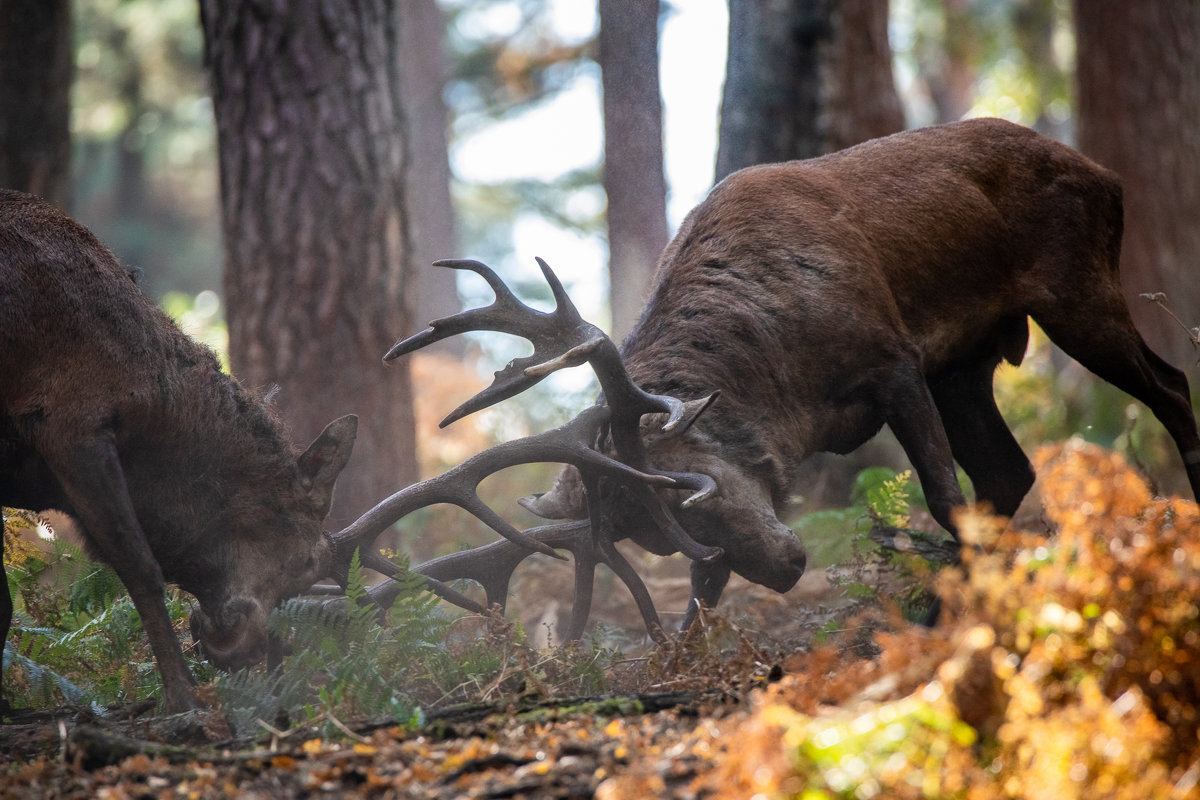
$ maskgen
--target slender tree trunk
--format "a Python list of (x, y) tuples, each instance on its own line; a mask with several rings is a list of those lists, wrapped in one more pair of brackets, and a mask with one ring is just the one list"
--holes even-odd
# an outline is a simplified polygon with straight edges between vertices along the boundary
[(1074, 3), (1077, 36), (1078, 138), (1080, 149), (1121, 176), (1124, 185), (1125, 225), (1122, 251), (1122, 279), (1137, 325), (1153, 349), (1176, 365), (1195, 367), (1198, 355), (1182, 329), (1160, 308), (1139, 297), (1141, 293), (1163, 292), (1175, 313), (1190, 327), (1200, 324), (1200, 5), (1192, 0), (1161, 0), (1151, 3), (1128, 3), (1117, 0), (1090, 0)]
[(662, 140), (662, 110), (659, 85), (658, 50), (659, 0), (600, 0), (600, 60), (602, 71), (605, 136), (605, 186), (608, 197), (610, 295), (613, 337), (619, 341), (631, 330), (645, 304), (653, 268), (668, 239)]
[(233, 370), (248, 385), (281, 385), (278, 402), (298, 442), (311, 440), (333, 417), (353, 411), (361, 419), (352, 463), (342, 475), (330, 525), (343, 524), (416, 477), (411, 390), (407, 364), (382, 365), (380, 358), (397, 337), (413, 332), (410, 304), (412, 264), (403, 97), (399, 51), (404, 4), (382, 0), (347, 0), (335, 3), (247, 3), (236, 0), (200, 0), (218, 132), (226, 263), (225, 286)]
[(36, 194), (64, 209), (68, 209), (70, 153), (69, 120), (69, 96), (73, 70), (70, 0), (0, 0), (0, 185)]
[(814, 157), (904, 128), (903, 112), (894, 86), (887, 32), (887, 0), (731, 0), (727, 75), (723, 101), (716, 173), (718, 180), (733, 171), (752, 164)]
[(961, 120), (972, 107), (977, 76), (981, 34), (972, 17), (969, 6), (971, 0), (942, 0), (943, 28), (938, 63), (927, 65), (930, 98), (936, 110), (938, 124)]
[[(461, 310), (454, 271), (430, 267), (434, 260), (458, 257), (454, 210), (451, 201), (447, 133), (448, 116), (443, 96), (445, 69), (442, 44), (443, 22), (436, 0), (405, 0), (399, 53), (401, 89), (405, 101), (409, 163), (406, 179), (413, 198), (420, 198), (409, 209), (412, 261), (416, 269), (415, 321), (418, 326)], [(458, 353), (463, 351), (462, 337), (452, 337), (434, 346), (442, 351)]]

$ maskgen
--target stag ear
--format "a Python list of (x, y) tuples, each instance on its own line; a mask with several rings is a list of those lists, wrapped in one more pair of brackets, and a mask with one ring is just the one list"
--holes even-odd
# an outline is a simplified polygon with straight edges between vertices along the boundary
[(348, 415), (331, 422), (300, 457), (297, 462), (300, 487), (307, 495), (314, 511), (322, 521), (330, 510), (335, 480), (349, 460), (357, 433), (357, 415)]
[(554, 485), (548, 492), (520, 498), (517, 503), (539, 517), (552, 520), (571, 519), (586, 519), (588, 515), (585, 492), (582, 477), (577, 468), (566, 464), (557, 476)]

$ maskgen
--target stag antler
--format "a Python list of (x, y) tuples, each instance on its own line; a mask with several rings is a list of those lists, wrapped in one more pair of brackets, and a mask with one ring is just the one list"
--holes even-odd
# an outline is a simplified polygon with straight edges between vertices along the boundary
[(439, 260), (433, 266), (473, 271), (482, 276), (494, 291), (496, 298), (493, 304), (434, 321), (422, 332), (397, 342), (383, 358), (388, 361), (454, 335), (471, 331), (485, 330), (513, 334), (527, 339), (535, 346), (533, 355), (513, 360), (495, 375), (492, 385), (457, 408), (439, 424), (444, 427), (465, 416), (521, 393), (557, 370), (590, 362), (614, 410), (614, 419), (622, 424), (628, 419), (639, 420), (642, 414), (659, 412), (669, 414), (662, 430), (669, 433), (682, 419), (685, 405), (677, 398), (647, 393), (634, 383), (625, 370), (616, 346), (604, 332), (581, 317), (556, 275), (542, 258), (535, 258), (552, 292), (556, 305), (554, 312), (540, 312), (521, 302), (491, 268), (475, 260)]
[[(607, 407), (596, 406), (588, 409), (560, 428), (498, 445), (474, 456), (446, 473), (410, 486), (384, 500), (342, 531), (326, 535), (333, 554), (333, 576), (343, 583), (352, 553), (371, 543), (390, 525), (421, 507), (442, 503), (457, 505), (475, 516), (501, 535), (524, 548), (561, 559), (551, 546), (515, 528), (478, 498), (477, 487), (487, 477), (503, 469), (520, 464), (543, 462), (570, 463), (581, 469), (620, 479), (666, 488), (678, 487), (678, 482), (670, 476), (643, 473), (595, 450), (589, 445), (608, 416)], [(360, 555), (363, 565), (390, 576), (394, 574), (395, 567), (378, 553), (369, 552)]]
[[(648, 590), (633, 568), (610, 543), (607, 547), (596, 547), (589, 520), (575, 520), (531, 529), (525, 533), (545, 544), (572, 552), (575, 564), (575, 585), (571, 619), (563, 641), (573, 641), (581, 637), (591, 609), (595, 566), (604, 562), (629, 588), (642, 616), (648, 632), (655, 641), (663, 641), (665, 635)], [(438, 557), (415, 567), (413, 571), (423, 575), (431, 589), (450, 602), (477, 613), (484, 612), (484, 606), (450, 589), (443, 581), (469, 579), (479, 583), (485, 590), (487, 608), (497, 604), (502, 611), (506, 604), (511, 577), (519, 566), (531, 553), (510, 541), (498, 540), (487, 545)], [(399, 591), (399, 583), (387, 581), (369, 589), (370, 598), (383, 607), (389, 607)]]
[[(645, 584), (612, 543), (627, 534), (614, 532), (600, 516), (597, 503), (589, 503), (589, 521), (563, 523), (520, 532), (480, 500), (476, 488), (485, 477), (512, 465), (535, 462), (567, 462), (580, 470), (588, 496), (595, 497), (602, 478), (624, 485), (678, 550), (696, 561), (711, 562), (723, 555), (722, 549), (699, 544), (681, 528), (656, 489), (673, 488), (692, 492), (682, 503), (688, 507), (716, 493), (711, 476), (653, 470), (637, 427), (644, 413), (665, 413), (664, 434), (681, 434), (712, 399), (690, 408), (679, 399), (645, 392), (631, 380), (611, 339), (597, 327), (583, 320), (550, 267), (539, 257), (538, 263), (557, 303), (553, 312), (541, 312), (522, 303), (488, 266), (473, 260), (438, 261), (435, 266), (474, 271), (487, 281), (497, 296), (493, 304), (434, 321), (425, 330), (394, 345), (384, 357), (387, 362), (450, 336), (469, 331), (488, 330), (522, 336), (535, 345), (533, 355), (515, 359), (495, 374), (492, 384), (457, 408), (440, 423), (442, 427), (526, 390), (557, 370), (589, 362), (599, 379), (607, 404), (591, 407), (559, 429), (494, 446), (444, 474), (409, 487), (384, 500), (343, 531), (328, 535), (333, 559), (332, 575), (344, 586), (352, 552), (370, 545), (383, 530), (415, 509), (438, 503), (452, 503), (467, 510), (507, 539), (433, 560), (414, 568), (441, 597), (476, 612), (483, 607), (446, 585), (445, 580), (467, 578), (483, 584), (489, 604), (505, 604), (509, 582), (517, 566), (534, 551), (560, 558), (554, 548), (570, 550), (576, 565), (575, 601), (567, 639), (579, 638), (590, 610), (595, 565), (605, 562), (629, 588), (653, 638), (662, 639), (662, 628)], [(370, 551), (361, 556), (363, 565), (392, 578), (398, 569), (378, 552)], [(610, 434), (616, 459), (596, 450), (602, 428)], [(381, 604), (395, 594), (395, 586), (385, 582), (371, 591)]]
[[(534, 344), (534, 354), (513, 360), (495, 375), (491, 385), (457, 408), (439, 424), (442, 428), (465, 416), (523, 392), (557, 370), (589, 362), (597, 376), (610, 412), (610, 433), (619, 461), (643, 472), (672, 477), (678, 488), (695, 490), (683, 503), (686, 508), (712, 495), (717, 488), (709, 476), (691, 473), (668, 473), (652, 469), (639, 430), (640, 417), (648, 413), (667, 413), (661, 432), (668, 435), (681, 433), (717, 395), (704, 399), (696, 413), (688, 416), (686, 403), (674, 397), (648, 393), (634, 383), (625, 368), (616, 345), (602, 330), (582, 318), (554, 272), (542, 258), (535, 258), (557, 303), (553, 312), (540, 312), (521, 302), (491, 268), (475, 260), (445, 260), (434, 262), (434, 266), (473, 271), (485, 278), (497, 297), (491, 305), (436, 320), (425, 330), (395, 344), (383, 358), (386, 362), (448, 337), (468, 331), (487, 330), (521, 336)], [(720, 549), (700, 545), (679, 527), (661, 499), (642, 483), (641, 501), (652, 506), (651, 512), (674, 547), (694, 560), (710, 560), (720, 555)]]

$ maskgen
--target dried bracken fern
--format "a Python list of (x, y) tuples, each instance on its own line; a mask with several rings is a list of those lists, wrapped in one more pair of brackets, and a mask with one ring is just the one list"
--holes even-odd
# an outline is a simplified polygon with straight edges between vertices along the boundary
[(980, 515), (966, 515), (960, 524), (965, 540), (982, 547), (967, 551), (965, 574), (952, 571), (940, 580), (946, 620), (935, 632), (912, 630), (878, 638), (882, 653), (877, 663), (841, 664), (833, 646), (815, 652), (800, 669), (763, 696), (750, 720), (725, 735), (730, 742), (718, 769), (701, 781), (718, 796), (856, 797), (1077, 798), (1168, 798), (1193, 796), (1200, 771), (1200, 513), (1191, 501), (1155, 498), (1120, 456), (1074, 440), (1062, 446), (1042, 449), (1036, 458), (1047, 515), (1058, 532), (1050, 539), (1010, 530), (1003, 521)]

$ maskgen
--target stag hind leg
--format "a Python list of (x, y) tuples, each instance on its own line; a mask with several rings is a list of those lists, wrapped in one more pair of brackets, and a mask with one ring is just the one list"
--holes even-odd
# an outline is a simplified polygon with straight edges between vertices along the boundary
[(1174, 441), (1182, 457), (1194, 497), (1200, 500), (1200, 437), (1191, 405), (1188, 383), (1183, 372), (1169, 364), (1150, 349), (1136, 329), (1123, 299), (1118, 297), (1071, 308), (1069, 317), (1055, 312), (1033, 315), (1051, 340), (1070, 356), (1099, 377), (1145, 404), (1163, 425)]
[(993, 374), (999, 359), (989, 359), (977, 364), (937, 376), (930, 380), (930, 388), (942, 420), (954, 458), (970, 478), (975, 489), (976, 501), (989, 504), (995, 513), (1011, 518), (1034, 482), (1034, 472), (1028, 459), (1016, 441), (996, 406), (993, 389)]

